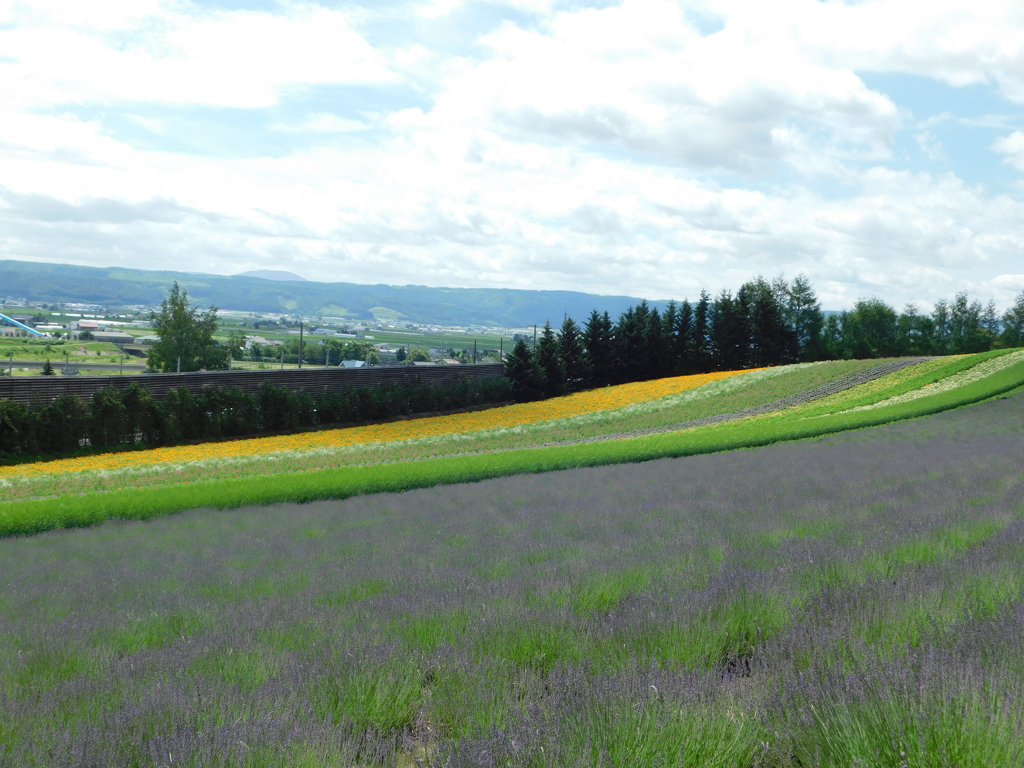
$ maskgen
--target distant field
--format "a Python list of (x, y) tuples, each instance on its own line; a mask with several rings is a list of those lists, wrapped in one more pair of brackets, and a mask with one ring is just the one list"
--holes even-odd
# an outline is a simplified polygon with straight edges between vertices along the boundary
[[(80, 375), (99, 376), (115, 376), (123, 374), (116, 368), (109, 370), (80, 370)], [(42, 368), (22, 368), (14, 367), (13, 371), (13, 375), (17, 377), (40, 376)], [(123, 375), (136, 375), (144, 372), (134, 368), (128, 368), (126, 363)], [(56, 375), (62, 375), (61, 370), (64, 364), (61, 358), (60, 364), (53, 360), (53, 365)], [(4, 368), (5, 374), (8, 369)], [(116, 365), (116, 359), (113, 364)]]
[[(497, 478), (484, 482), (312, 503), (184, 512), (180, 515), (0, 540), (0, 764), (14, 766), (574, 766), (744, 768), (1011, 766), (1024, 762), (1024, 519), (1024, 394), (915, 420), (752, 450)], [(979, 385), (1000, 375), (1009, 386), (1013, 365), (981, 376), (961, 359), (906, 370), (858, 389), (754, 420), (759, 427), (898, 413)], [(960, 366), (961, 384), (929, 396), (914, 385)], [(732, 434), (739, 426), (717, 425), (702, 432)], [(849, 413), (891, 396), (900, 402)], [(737, 402), (754, 402), (753, 385)]]
[(55, 366), (64, 362), (66, 352), (71, 362), (92, 362), (117, 363), (119, 356), (128, 361), (137, 362), (140, 360), (124, 354), (116, 345), (106, 342), (70, 341), (0, 338), (0, 366), (3, 368), (9, 354), (13, 354), (14, 360), (28, 360), (43, 361), (49, 358)]

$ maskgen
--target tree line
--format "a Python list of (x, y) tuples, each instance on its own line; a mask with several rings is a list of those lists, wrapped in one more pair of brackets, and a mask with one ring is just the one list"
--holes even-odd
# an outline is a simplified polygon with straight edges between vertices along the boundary
[(597, 387), (663, 377), (826, 360), (969, 353), (1024, 345), (1024, 291), (1001, 317), (992, 302), (984, 305), (964, 292), (936, 304), (932, 313), (922, 313), (911, 303), (899, 312), (878, 298), (858, 300), (850, 311), (825, 314), (808, 279), (802, 274), (791, 281), (778, 278), (770, 282), (760, 277), (744, 284), (734, 293), (725, 289), (713, 298), (703, 290), (697, 302), (670, 302), (663, 313), (645, 301), (624, 311), (614, 322), (607, 312), (593, 311), (582, 327), (567, 315), (557, 333), (548, 321), (532, 346), (520, 338), (504, 362), (516, 400), (532, 400)]
[(145, 387), (133, 382), (124, 391), (109, 387), (94, 393), (89, 401), (75, 395), (64, 395), (50, 403), (27, 406), (0, 398), (0, 460), (24, 461), (40, 455), (66, 454), (89, 448), (94, 449), (170, 445), (184, 442), (297, 430), (338, 423), (374, 422), (400, 416), (508, 401), (511, 396), (511, 384), (505, 377), (464, 379), (430, 385), (419, 380), (369, 387), (348, 387), (335, 391), (316, 392), (294, 391), (265, 382), (256, 393), (233, 387), (207, 387), (196, 393), (185, 387), (173, 389), (162, 399), (158, 399)]

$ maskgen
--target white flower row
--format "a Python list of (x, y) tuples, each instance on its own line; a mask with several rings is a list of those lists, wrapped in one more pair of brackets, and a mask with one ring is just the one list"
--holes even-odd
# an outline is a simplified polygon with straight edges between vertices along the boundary
[(973, 383), (996, 373), (1024, 360), (1024, 349), (987, 360), (964, 371), (959, 372), (937, 382), (903, 394), (891, 397), (873, 404), (866, 405), (843, 411), (845, 413), (874, 409), (880, 407), (908, 402), (921, 398), (948, 391)]

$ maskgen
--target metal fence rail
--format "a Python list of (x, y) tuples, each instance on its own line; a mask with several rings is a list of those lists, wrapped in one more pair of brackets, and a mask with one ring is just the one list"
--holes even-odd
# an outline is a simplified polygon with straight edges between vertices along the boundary
[(265, 382), (297, 391), (302, 390), (313, 392), (341, 389), (347, 387), (371, 387), (419, 379), (427, 383), (440, 383), (456, 381), (460, 378), (496, 378), (504, 375), (503, 365), (499, 363), (435, 366), (396, 366), (356, 368), (315, 368), (283, 370), (221, 371), (187, 373), (92, 376), (0, 377), (0, 399), (7, 399), (24, 404), (35, 402), (48, 403), (65, 394), (74, 394), (88, 400), (95, 392), (109, 386), (122, 391), (134, 382), (149, 389), (156, 397), (161, 398), (172, 389), (183, 387), (197, 393), (207, 386), (235, 387), (254, 392)]

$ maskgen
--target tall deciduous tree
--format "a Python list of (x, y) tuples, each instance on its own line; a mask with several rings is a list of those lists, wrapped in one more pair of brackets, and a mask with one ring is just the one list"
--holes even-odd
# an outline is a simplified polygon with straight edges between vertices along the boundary
[(1002, 316), (1003, 330), (1001, 340), (1004, 347), (1015, 347), (1024, 346), (1024, 290), (1022, 290), (1012, 307)]
[(851, 311), (842, 315), (842, 332), (845, 357), (864, 359), (896, 355), (899, 351), (897, 341), (899, 333), (898, 312), (879, 298), (858, 300)]
[(900, 354), (915, 355), (931, 354), (935, 343), (935, 322), (930, 316), (921, 314), (915, 303), (908, 303), (900, 315), (898, 322), (898, 335), (897, 344)]
[(216, 327), (216, 307), (211, 306), (208, 311), (202, 312), (189, 304), (188, 293), (175, 282), (167, 298), (162, 301), (159, 312), (152, 312), (150, 317), (155, 333), (160, 339), (150, 347), (147, 361), (149, 368), (164, 372), (177, 371), (180, 358), (180, 371), (194, 371), (202, 369), (222, 369), (227, 367), (226, 350), (219, 348), (213, 338)]
[(801, 273), (785, 288), (786, 304), (784, 318), (792, 333), (797, 349), (796, 354), (800, 361), (815, 361), (825, 359), (828, 354), (822, 337), (825, 321), (820, 303), (807, 277)]
[(408, 363), (421, 362), (429, 362), (431, 358), (428, 350), (418, 347), (410, 347), (407, 353), (406, 359)]

